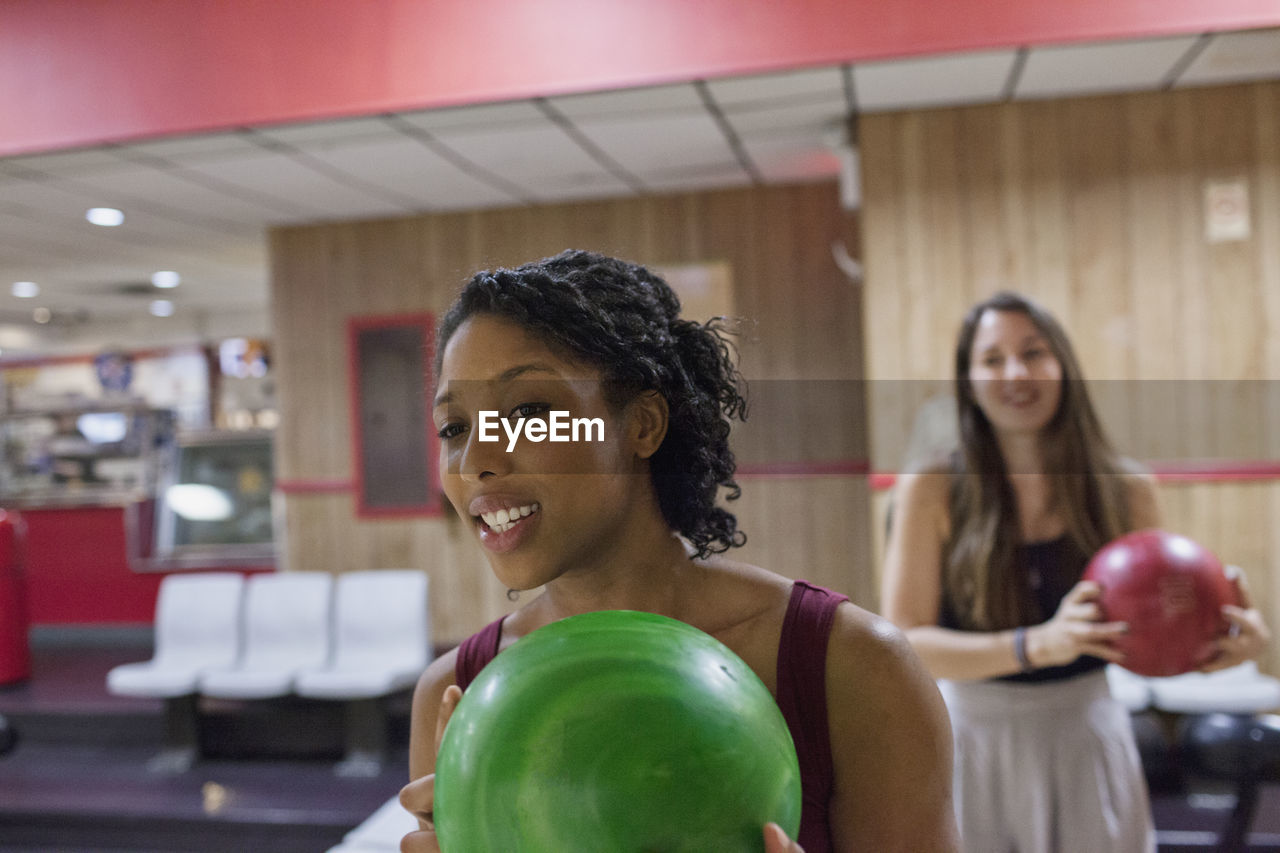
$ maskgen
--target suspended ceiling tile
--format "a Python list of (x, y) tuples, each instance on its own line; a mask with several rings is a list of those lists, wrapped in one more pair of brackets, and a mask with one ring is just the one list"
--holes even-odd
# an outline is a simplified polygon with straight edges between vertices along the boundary
[(620, 180), (606, 173), (586, 173), (578, 175), (566, 175), (540, 181), (530, 187), (535, 193), (536, 203), (545, 204), (622, 198), (636, 194), (631, 188)]
[(136, 249), (139, 235), (133, 230), (123, 233), (97, 227), (83, 221), (71, 222), (56, 217), (15, 215), (0, 212), (0, 246), (35, 247), (57, 259), (128, 255)]
[(490, 104), (445, 108), (414, 112), (400, 113), (396, 116), (413, 125), (429, 131), (435, 131), (448, 128), (461, 129), (493, 128), (497, 126), (540, 124), (547, 121), (546, 116), (536, 105), (529, 101), (515, 101)]
[[(15, 223), (0, 218), (0, 228), (4, 229), (4, 240), (0, 244), (0, 262), (14, 270), (12, 280), (28, 280), (41, 284), (41, 272), (56, 265), (79, 264), (108, 257), (129, 257), (128, 251), (118, 250), (94, 250), (77, 241), (62, 240), (48, 231), (30, 223)], [(0, 293), (9, 284), (0, 280)]]
[(857, 65), (853, 68), (854, 89), (859, 112), (873, 112), (990, 102), (1000, 99), (1016, 58), (1016, 50), (1003, 50), (919, 59), (897, 60)]
[(36, 180), (11, 179), (0, 182), (0, 210), (16, 208), (60, 218), (68, 224), (93, 228), (84, 218), (88, 208), (99, 206), (121, 207), (126, 200), (117, 193), (108, 193), (85, 184), (76, 179), (55, 176)]
[[(11, 282), (23, 280), (39, 281), (37, 271), (49, 269), (54, 255), (26, 241), (13, 239), (4, 234), (0, 243), (0, 298), (9, 292), (5, 289)], [(64, 263), (70, 262), (70, 258), (60, 256), (59, 260)], [(4, 228), (6, 223), (0, 220), (0, 228)]]
[(1204, 50), (1194, 60), (1175, 83), (1179, 86), (1213, 85), (1275, 79), (1280, 79), (1280, 27), (1253, 31), (1216, 34)]
[(842, 68), (838, 66), (816, 69), (811, 69), (707, 81), (707, 85), (716, 102), (727, 112), (759, 104), (768, 104), (791, 99), (820, 100), (834, 100), (846, 105)]
[(751, 184), (751, 177), (736, 164), (719, 163), (715, 164), (694, 165), (650, 171), (641, 175), (648, 189), (653, 192), (687, 192), (702, 189), (714, 189), (745, 186)]
[(0, 160), (0, 173), (11, 167), (20, 174), (22, 170), (29, 169), (51, 176), (72, 176), (101, 169), (110, 169), (118, 166), (120, 162), (109, 147), (4, 158)]
[[(12, 258), (7, 250), (0, 247), (0, 276), (12, 274), (11, 280), (33, 280), (42, 287), (41, 301), (108, 290), (121, 282), (146, 282), (156, 269), (177, 269), (183, 276), (183, 294), (198, 291), (205, 286), (206, 269), (220, 267), (239, 270), (238, 275), (250, 281), (264, 280), (266, 255), (263, 239), (237, 242), (231, 249), (208, 239), (189, 241), (185, 244), (168, 236), (160, 246), (120, 240), (110, 244), (76, 241), (64, 246), (55, 241), (57, 236), (31, 229), (29, 245), (43, 250), (38, 257), (18, 255)], [(12, 229), (8, 223), (0, 223), (7, 233), (21, 233), (21, 229)], [(15, 300), (20, 303), (37, 304), (26, 300)]]
[(189, 158), (206, 159), (255, 153), (261, 149), (250, 140), (247, 134), (237, 131), (158, 139), (120, 146), (115, 153), (126, 158), (134, 154), (162, 158), (177, 163), (185, 162)]
[(132, 207), (123, 225), (113, 228), (89, 226), (100, 244), (108, 242), (143, 247), (154, 247), (162, 251), (170, 246), (200, 253), (208, 243), (230, 239), (255, 239), (262, 230), (260, 226), (228, 220), (208, 218), (173, 208), (158, 200), (146, 200)]
[(461, 170), (416, 140), (396, 132), (392, 137), (347, 144), (313, 154), (325, 163), (361, 181), (384, 189), (419, 210), (441, 211), (470, 206), (481, 207), (517, 203), (519, 199)]
[(849, 113), (843, 96), (837, 99), (829, 96), (820, 96), (815, 99), (795, 99), (788, 103), (775, 103), (766, 107), (726, 109), (724, 114), (726, 119), (740, 136), (758, 132), (785, 131), (789, 129), (800, 128), (816, 133), (842, 122)]
[(80, 194), (60, 187), (56, 182), (31, 183), (26, 181), (0, 186), (0, 213), (28, 219), (40, 219), (67, 229), (83, 229), (87, 231), (95, 227), (85, 220), (86, 209), (101, 202), (96, 196)]
[[(48, 251), (54, 247), (33, 242), (29, 247), (20, 247), (0, 243), (0, 298), (17, 299), (9, 294), (9, 286), (15, 281), (33, 281), (43, 289), (53, 286), (56, 282), (69, 278), (74, 280), (76, 270), (88, 264), (101, 262), (104, 258), (100, 253), (90, 253), (78, 254), (73, 251), (60, 252)], [(25, 305), (27, 300), (17, 300)]]
[(366, 117), (305, 124), (274, 126), (256, 129), (255, 134), (273, 140), (307, 149), (322, 148), (343, 144), (346, 140), (387, 136), (395, 133), (381, 117)]
[(371, 194), (368, 190), (348, 185), (279, 153), (261, 151), (260, 153), (191, 164), (192, 170), (251, 191), (260, 187), (270, 187), (273, 193), (290, 199), (313, 219), (329, 220), (340, 219), (357, 219), (399, 215), (414, 212), (402, 204)]
[(690, 164), (700, 168), (708, 164), (733, 163), (733, 155), (723, 133), (708, 112), (700, 112), (677, 116), (670, 115), (639, 117), (635, 115), (581, 120), (575, 122), (578, 129), (609, 156), (633, 174), (670, 169), (673, 164)]
[(1062, 97), (1103, 93), (1150, 90), (1159, 87), (1183, 56), (1195, 45), (1197, 36), (1112, 43), (1046, 47), (1030, 49), (1016, 87), (1015, 97), (1019, 99)]
[(834, 150), (822, 140), (814, 138), (810, 135), (777, 133), (773, 134), (760, 134), (744, 137), (742, 141), (751, 159), (765, 181), (778, 183), (833, 178), (839, 173), (840, 162)]
[(478, 165), (516, 184), (532, 187), (573, 175), (598, 174), (603, 178), (608, 176), (603, 167), (557, 125), (545, 120), (539, 124), (507, 128), (499, 131), (439, 131), (434, 137)]
[(265, 195), (260, 187), (251, 194), (230, 188), (224, 193), (157, 169), (133, 168), (78, 178), (81, 185), (99, 189), (107, 196), (155, 199), (170, 207), (181, 208), (194, 217), (209, 217), (256, 226), (303, 218), (307, 213), (284, 197), (270, 196), (270, 207), (256, 200)]
[(664, 86), (612, 91), (601, 93), (556, 97), (549, 99), (551, 105), (568, 117), (577, 120), (595, 119), (620, 116), (655, 115), (677, 115), (704, 110), (702, 99), (694, 85), (690, 83)]

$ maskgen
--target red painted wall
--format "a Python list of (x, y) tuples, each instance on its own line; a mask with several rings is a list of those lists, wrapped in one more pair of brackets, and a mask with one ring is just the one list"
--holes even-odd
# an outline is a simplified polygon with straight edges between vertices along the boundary
[[(69, 507), (43, 509), (23, 509), (20, 514), (26, 529), (23, 571), (27, 611), (31, 624), (39, 626), (74, 625), (152, 624), (159, 585), (164, 573), (136, 573), (129, 567), (123, 507)], [(224, 571), (259, 572), (273, 570), (266, 566), (218, 569)]]
[(29, 614), (33, 625), (62, 624), (151, 623), (161, 574), (141, 574), (132, 572), (127, 563), (123, 510), (118, 507), (91, 508), (80, 507), (21, 511), (27, 526), (25, 571)]
[(226, 128), (585, 91), (895, 56), (1008, 46), (1280, 25), (1280, 3), (1270, 0), (707, 0), (3, 0), (0, 4), (0, 155)]

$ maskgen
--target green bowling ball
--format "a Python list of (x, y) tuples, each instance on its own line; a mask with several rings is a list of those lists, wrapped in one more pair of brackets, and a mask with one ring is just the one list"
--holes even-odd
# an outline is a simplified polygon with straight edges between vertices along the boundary
[(602, 611), (571, 617), (534, 631), (497, 656), (467, 689), (446, 728), (436, 766), (434, 818), (442, 853), (567, 853), (692, 853), (761, 851), (763, 825), (775, 821), (794, 839), (800, 822), (801, 788), (796, 752), (784, 718), (765, 685), (741, 659), (714, 638), (682, 622), (653, 614), (629, 611)]

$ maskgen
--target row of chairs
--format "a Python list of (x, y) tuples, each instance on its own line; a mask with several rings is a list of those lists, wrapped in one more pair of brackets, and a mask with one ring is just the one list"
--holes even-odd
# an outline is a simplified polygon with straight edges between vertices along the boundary
[(1249, 661), (1230, 668), (1211, 673), (1193, 672), (1166, 678), (1150, 678), (1137, 675), (1114, 664), (1108, 665), (1106, 672), (1112, 695), (1133, 714), (1150, 709), (1176, 714), (1201, 714), (1218, 713), (1251, 714), (1280, 710), (1280, 679), (1262, 674), (1254, 661)]
[(167, 575), (161, 583), (156, 609), (154, 654), (150, 660), (117, 666), (107, 674), (107, 688), (116, 695), (165, 699), (168, 725), (168, 748), (153, 764), (154, 769), (173, 771), (188, 768), (197, 755), (198, 696), (246, 701), (288, 696), (347, 702), (347, 757), (338, 772), (362, 776), (378, 772), (385, 740), (386, 714), (380, 700), (411, 688), (431, 659), (427, 575), (417, 570), (378, 570), (334, 575), (315, 572), (253, 574), (218, 572)]
[(1226, 851), (1244, 850), (1258, 805), (1260, 786), (1280, 781), (1280, 717), (1273, 712), (1280, 710), (1280, 680), (1260, 673), (1255, 662), (1250, 661), (1214, 673), (1193, 672), (1166, 678), (1144, 678), (1112, 664), (1106, 670), (1112, 695), (1131, 711), (1135, 735), (1149, 782), (1167, 790), (1182, 791), (1189, 775), (1233, 783), (1236, 802), (1218, 837), (1216, 849)]

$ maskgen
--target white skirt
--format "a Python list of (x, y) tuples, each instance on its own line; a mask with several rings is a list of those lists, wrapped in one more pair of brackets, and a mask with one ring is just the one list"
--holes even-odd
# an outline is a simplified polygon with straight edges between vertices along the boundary
[(955, 742), (955, 800), (963, 851), (970, 853), (1151, 853), (1156, 849), (1145, 778), (1127, 710), (1111, 697), (1103, 670), (1060, 681), (1036, 684), (991, 681), (939, 681), (951, 718)]

